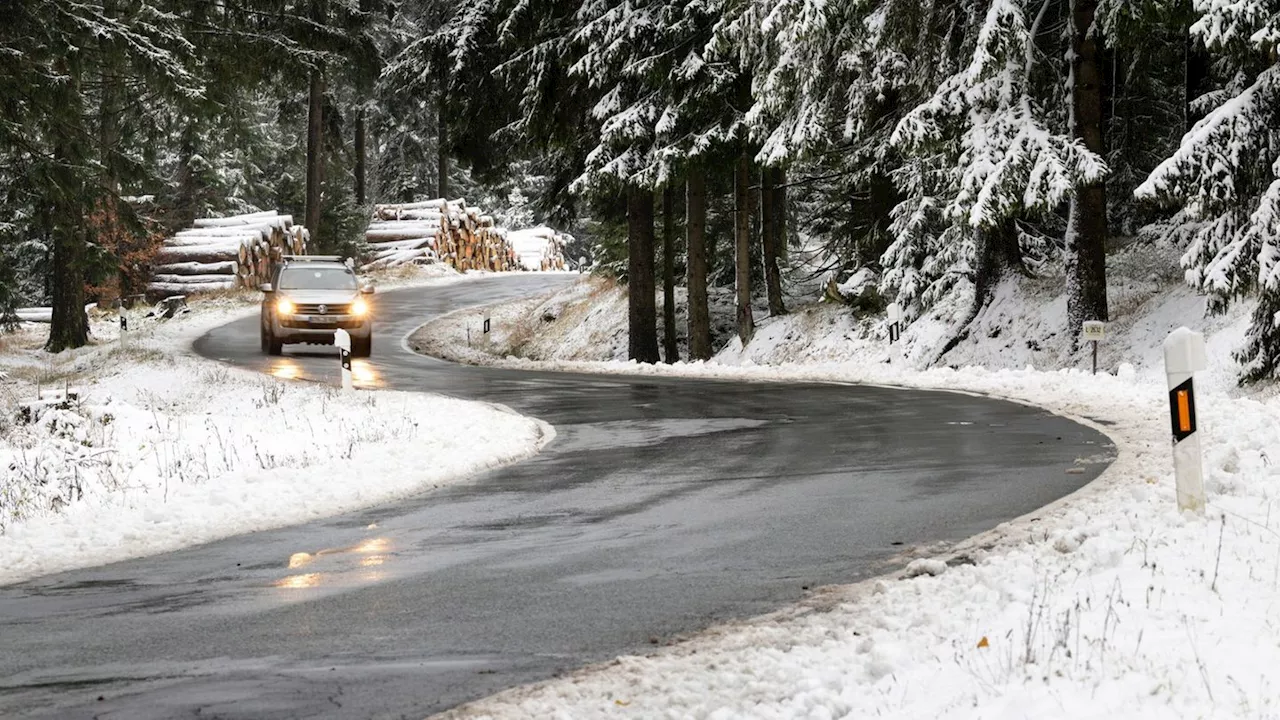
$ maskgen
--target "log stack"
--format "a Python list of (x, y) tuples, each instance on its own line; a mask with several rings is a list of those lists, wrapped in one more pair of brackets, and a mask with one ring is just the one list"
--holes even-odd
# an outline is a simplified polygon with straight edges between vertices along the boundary
[(522, 233), (536, 232), (537, 236), (523, 239), (526, 245), (536, 241), (545, 256), (533, 264), (522, 262), (520, 254), (509, 240), (510, 233), (478, 208), (468, 207), (464, 201), (438, 199), (413, 203), (376, 205), (365, 239), (374, 254), (365, 268), (395, 266), (413, 263), (445, 262), (460, 271), (474, 270), (505, 271), (522, 269), (543, 270), (564, 268), (562, 235), (547, 228), (536, 228)]
[(529, 229), (512, 231), (508, 235), (508, 240), (516, 254), (522, 267), (527, 270), (548, 271), (562, 271), (566, 269), (566, 261), (564, 255), (565, 246), (573, 237), (544, 226)]
[(306, 255), (309, 235), (305, 228), (293, 225), (292, 216), (268, 211), (222, 218), (208, 218), (195, 220), (193, 228), (180, 231), (165, 241), (154, 260), (152, 281), (148, 286), (148, 295), (159, 297), (245, 287), (252, 288), (269, 281), (272, 265), (287, 254)]

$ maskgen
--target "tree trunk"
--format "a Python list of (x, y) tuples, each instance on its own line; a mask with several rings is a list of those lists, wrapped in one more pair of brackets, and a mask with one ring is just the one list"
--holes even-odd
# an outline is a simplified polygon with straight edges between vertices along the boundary
[(366, 163), (367, 159), (365, 129), (365, 115), (363, 107), (356, 110), (354, 137), (355, 152), (354, 169), (355, 198), (357, 205), (363, 206), (366, 202)]
[(669, 364), (677, 362), (680, 358), (677, 340), (674, 266), (675, 250), (675, 226), (676, 222), (675, 209), (676, 189), (668, 183), (663, 192), (663, 293), (664, 301), (663, 316), (664, 320), (663, 347), (665, 362)]
[(735, 177), (735, 282), (737, 311), (736, 316), (738, 335), (744, 347), (750, 342), (755, 330), (751, 306), (750, 252), (751, 203), (750, 198), (751, 163), (749, 151), (744, 147), (738, 161)]
[[(120, 164), (120, 145), (121, 139), (120, 116), (122, 103), (118, 64), (112, 41), (103, 38), (98, 44), (105, 59), (100, 68), (101, 96), (98, 115), (98, 156), (102, 169), (101, 183), (104, 191), (99, 222), (94, 224), (100, 236), (95, 239), (100, 246), (110, 251), (116, 262), (116, 291), (121, 299), (141, 291), (142, 287), (135, 290), (130, 267), (125, 266), (130, 254), (129, 234), (124, 231), (119, 218)], [(116, 8), (114, 2), (103, 2), (103, 13), (108, 17), (114, 17)]]
[(652, 191), (633, 187), (627, 189), (629, 263), (628, 268), (629, 350), (628, 355), (630, 359), (645, 363), (656, 363), (660, 360), (656, 332), (656, 314), (654, 264), (654, 197)]
[(313, 240), (320, 240), (321, 196), (321, 188), (323, 177), (323, 96), (325, 89), (325, 81), (323, 71), (318, 68), (311, 70), (310, 78), (307, 147), (305, 227), (310, 231)]
[(701, 167), (694, 166), (689, 169), (686, 187), (686, 228), (687, 258), (686, 281), (688, 297), (688, 337), (690, 358), (694, 360), (709, 360), (712, 354), (707, 286), (708, 276), (708, 262), (706, 240), (706, 212), (705, 173)]
[(788, 257), (788, 201), (787, 174), (785, 168), (778, 168), (776, 171), (774, 192), (775, 244), (776, 254), (779, 260), (786, 261)]
[(1008, 269), (1020, 268), (1022, 264), (1016, 224), (1012, 219), (1006, 219), (997, 227), (976, 229), (974, 268), (973, 273), (974, 297), (967, 316), (959, 326), (959, 330), (944, 346), (935, 361), (939, 361), (969, 335), (969, 327), (992, 298), (997, 284)]
[(447, 126), (443, 100), (440, 100), (437, 110), (437, 123), (438, 127), (437, 138), (437, 197), (448, 200), (449, 191), (449, 160), (447, 142)]
[(85, 290), (87, 253), (85, 231), (86, 185), (78, 173), (89, 161), (84, 147), (83, 100), (80, 87), (80, 72), (75, 60), (57, 62), (58, 69), (69, 78), (61, 108), (66, 125), (54, 148), (55, 165), (50, 174), (54, 185), (54, 211), (50, 219), (53, 239), (51, 296), (52, 310), (50, 334), (44, 349), (53, 353), (84, 346), (88, 341), (88, 321), (85, 309)]
[[(1082, 320), (1108, 320), (1105, 244), (1107, 235), (1106, 187), (1104, 180), (1080, 186), (1071, 203), (1067, 233), (1068, 331), (1077, 339)], [(1095, 26), (1097, 0), (1072, 0), (1072, 133), (1092, 152), (1105, 157), (1103, 122), (1104, 92), (1101, 63), (1102, 51), (1098, 30)]]
[(169, 231), (176, 231), (181, 228), (190, 227), (199, 214), (198, 207), (202, 190), (193, 168), (195, 156), (197, 155), (197, 131), (194, 118), (189, 118), (183, 130), (179, 145), (176, 178), (176, 193), (174, 215)]
[(45, 347), (47, 351), (55, 353), (84, 346), (88, 341), (88, 322), (85, 310), (85, 238), (79, 224), (84, 220), (75, 208), (64, 208), (76, 213), (71, 215), (61, 214), (55, 221), (57, 225), (54, 230), (55, 239), (52, 258), (53, 271), (52, 286), (52, 318), (49, 338)]
[(778, 230), (777, 179), (780, 171), (766, 166), (762, 172), (761, 201), (761, 222), (764, 270), (770, 316), (775, 317), (786, 313), (782, 293), (778, 256)]
[[(1212, 68), (1209, 54), (1202, 44), (1193, 39), (1190, 32), (1191, 23), (1188, 23), (1184, 28), (1183, 133), (1190, 132), (1195, 123), (1200, 119), (1201, 115), (1192, 110), (1192, 102), (1207, 90)], [(1185, 10), (1191, 11), (1189, 2)]]

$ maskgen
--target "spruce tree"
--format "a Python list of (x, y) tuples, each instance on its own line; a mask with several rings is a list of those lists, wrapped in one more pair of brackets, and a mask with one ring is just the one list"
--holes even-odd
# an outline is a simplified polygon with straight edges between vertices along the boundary
[(1137, 198), (1177, 205), (1185, 222), (1174, 231), (1191, 239), (1182, 259), (1188, 283), (1210, 296), (1209, 310), (1220, 313), (1235, 299), (1255, 293), (1259, 302), (1238, 359), (1244, 365), (1245, 381), (1280, 378), (1280, 258), (1280, 155), (1272, 139), (1280, 129), (1280, 64), (1258, 62), (1267, 52), (1274, 59), (1275, 42), (1280, 36), (1280, 22), (1264, 3), (1251, 0), (1237, 5), (1210, 5), (1191, 29), (1193, 37), (1215, 53), (1241, 83), (1200, 99), (1212, 109), (1185, 136), (1180, 147), (1154, 171), (1136, 191)]

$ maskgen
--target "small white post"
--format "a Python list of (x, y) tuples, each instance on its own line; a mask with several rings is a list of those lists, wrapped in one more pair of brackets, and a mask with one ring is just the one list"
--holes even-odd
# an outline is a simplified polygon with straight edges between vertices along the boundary
[(890, 348), (890, 362), (892, 362), (899, 353), (894, 350), (893, 346), (900, 338), (902, 313), (900, 305), (895, 302), (889, 304), (887, 308), (888, 326), (888, 333)]
[(1203, 513), (1206, 501), (1203, 482), (1202, 450), (1197, 426), (1193, 374), (1207, 366), (1203, 335), (1182, 326), (1172, 332), (1163, 343), (1164, 356), (1168, 381), (1177, 498), (1180, 509)]
[(127, 347), (127, 337), (129, 329), (128, 324), (128, 318), (123, 304), (121, 304), (119, 311), (119, 313), (120, 346), (123, 348)]
[(351, 339), (349, 333), (344, 329), (340, 328), (335, 331), (334, 345), (339, 348), (341, 366), (342, 370), (342, 387), (344, 391), (350, 391), (354, 388), (353, 384), (350, 353), (351, 345)]
[(1092, 343), (1092, 374), (1096, 375), (1097, 369), (1097, 357), (1098, 343), (1105, 338), (1105, 322), (1099, 321), (1083, 321), (1083, 338)]

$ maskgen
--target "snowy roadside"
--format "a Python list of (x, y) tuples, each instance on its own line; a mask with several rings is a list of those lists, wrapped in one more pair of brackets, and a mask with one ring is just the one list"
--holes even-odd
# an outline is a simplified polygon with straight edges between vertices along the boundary
[[(675, 375), (749, 380), (854, 382), (975, 392), (1028, 402), (1089, 422), (1114, 438), (1119, 456), (1102, 477), (1071, 497), (954, 548), (919, 550), (904, 576), (825, 590), (799, 608), (713, 630), (648, 657), (630, 657), (559, 680), (504, 693), (454, 711), (453, 716), (506, 718), (677, 717), (740, 718), (908, 717), (1280, 717), (1280, 543), (1280, 514), (1272, 520), (1272, 500), (1280, 496), (1280, 401), (1231, 397), (1222, 378), (1211, 378), (1198, 400), (1210, 508), (1203, 519), (1176, 511), (1168, 437), (1166, 388), (1156, 368), (1121, 365), (1115, 375), (1092, 376), (1082, 371), (989, 370), (979, 367), (918, 371), (887, 363), (884, 347), (853, 336), (844, 340), (846, 361), (757, 366), (737, 348), (721, 354), (721, 362), (650, 366), (619, 362), (539, 362), (489, 356), (454, 346), (454, 357), (508, 366), (607, 373)], [(415, 344), (448, 344), (462, 315), (424, 327)]]
[[(311, 520), (457, 482), (477, 472), (530, 456), (554, 436), (550, 426), (496, 407), (421, 394), (386, 391), (345, 394), (334, 388), (287, 382), (197, 358), (189, 349), (191, 341), (213, 327), (257, 311), (252, 293), (194, 302), (190, 312), (168, 321), (133, 318), (127, 346), (120, 347), (114, 315), (94, 321), (95, 345), (53, 357), (39, 350), (48, 328), (29, 325), (14, 335), (0, 336), (0, 355), (8, 376), (0, 381), (0, 585), (44, 574), (163, 552), (232, 535)], [(404, 276), (382, 287), (449, 283), (459, 276), (440, 278)], [(436, 432), (445, 418), (450, 431)], [(66, 386), (76, 397), (62, 398)]]

